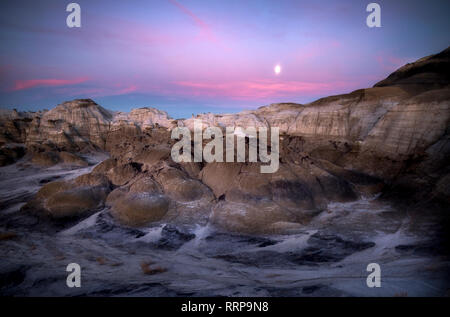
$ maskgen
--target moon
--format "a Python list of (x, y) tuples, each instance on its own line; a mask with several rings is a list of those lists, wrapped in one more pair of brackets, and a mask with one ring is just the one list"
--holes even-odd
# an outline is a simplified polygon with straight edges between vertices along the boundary
[(280, 74), (281, 72), (281, 66), (280, 65), (276, 65), (274, 68), (274, 71), (276, 75)]

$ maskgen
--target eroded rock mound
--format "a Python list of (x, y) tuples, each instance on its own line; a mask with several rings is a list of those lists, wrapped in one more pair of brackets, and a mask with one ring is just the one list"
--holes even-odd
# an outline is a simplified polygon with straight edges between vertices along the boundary
[(75, 218), (88, 215), (104, 207), (104, 204), (108, 195), (111, 190), (111, 185), (106, 177), (96, 174), (86, 174), (69, 181), (56, 181), (44, 184), (32, 200), (22, 207), (22, 210), (32, 212), (36, 214), (46, 216), (54, 219), (69, 218)]
[(143, 226), (160, 220), (167, 214), (169, 207), (169, 199), (162, 194), (147, 192), (133, 192), (125, 193), (117, 190), (112, 194), (113, 196), (108, 200), (108, 204), (111, 208), (112, 215), (121, 223), (130, 226)]
[(90, 99), (80, 99), (61, 104), (49, 111), (44, 113), (41, 117), (35, 117), (29, 127), (26, 140), (27, 145), (38, 145), (45, 143), (53, 145), (61, 149), (65, 149), (69, 151), (80, 151), (87, 147), (91, 147), (102, 149), (105, 147), (105, 134), (109, 129), (110, 124), (112, 117), (112, 113), (100, 106)]

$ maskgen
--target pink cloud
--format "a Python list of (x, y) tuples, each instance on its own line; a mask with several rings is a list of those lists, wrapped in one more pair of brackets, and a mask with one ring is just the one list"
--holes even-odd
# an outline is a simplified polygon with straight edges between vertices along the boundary
[(351, 87), (355, 83), (341, 82), (330, 82), (326, 83), (320, 82), (292, 81), (286, 81), (282, 82), (273, 80), (259, 80), (255, 81), (221, 82), (223, 83), (198, 82), (182, 81), (174, 83), (182, 88), (187, 88), (190, 95), (199, 96), (215, 96), (228, 97), (232, 99), (259, 99), (281, 97), (297, 96), (303, 94), (311, 94), (322, 93), (339, 88), (344, 88)]
[(130, 93), (135, 92), (139, 89), (138, 88), (136, 85), (130, 85), (132, 86), (125, 87), (120, 89), (115, 92), (115, 94), (119, 95), (126, 94)]
[(15, 82), (12, 91), (16, 91), (21, 90), (32, 88), (40, 86), (55, 87), (62, 86), (73, 85), (85, 82), (89, 79), (86, 77), (81, 77), (83, 78), (67, 79), (40, 79), (20, 80)]
[(59, 94), (71, 96), (75, 96), (84, 95), (88, 97), (93, 97), (114, 96), (127, 94), (138, 91), (140, 89), (136, 85), (132, 85), (124, 86), (118, 84), (107, 87), (95, 87), (91, 88), (87, 87), (88, 88), (72, 87), (64, 87), (58, 88), (55, 92)]

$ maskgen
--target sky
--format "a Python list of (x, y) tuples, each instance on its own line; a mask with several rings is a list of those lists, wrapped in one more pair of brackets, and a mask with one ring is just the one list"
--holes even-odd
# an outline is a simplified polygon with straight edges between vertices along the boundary
[[(50, 109), (64, 101), (80, 98), (91, 98), (104, 107), (112, 110), (127, 111), (139, 107), (154, 107), (166, 111), (174, 118), (183, 118), (203, 112), (230, 113), (279, 102), (306, 103), (325, 96), (350, 92), (360, 88), (371, 87), (402, 65), (428, 55), (440, 52), (450, 45), (450, 1), (400, 0), (376, 1), (381, 7), (381, 28), (369, 28), (366, 24), (368, 0), (141, 0), (76, 0), (81, 8), (81, 28), (68, 28), (66, 7), (72, 1), (58, 0), (25, 1), (21, 0), (1, 0), (0, 7), (0, 107), (28, 110)], [(274, 70), (277, 65), (282, 69), (278, 75)]]

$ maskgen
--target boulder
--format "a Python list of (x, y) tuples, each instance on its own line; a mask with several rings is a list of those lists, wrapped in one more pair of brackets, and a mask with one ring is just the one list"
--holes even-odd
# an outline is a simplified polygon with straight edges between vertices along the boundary
[(128, 193), (123, 195), (119, 191), (111, 193), (115, 197), (112, 199), (108, 198), (108, 203), (111, 207), (111, 214), (121, 223), (128, 226), (138, 227), (147, 225), (147, 224), (161, 220), (166, 214), (169, 208), (169, 200), (165, 195), (154, 193)]
[(102, 207), (108, 192), (104, 187), (97, 186), (95, 187), (78, 187), (64, 191), (59, 192), (53, 195), (45, 202), (44, 206), (50, 216), (55, 219), (60, 218), (76, 217), (88, 214)]
[(34, 198), (40, 200), (45, 200), (49, 198), (53, 195), (57, 193), (62, 191), (67, 190), (73, 187), (71, 183), (64, 181), (53, 181), (42, 186), (35, 196)]
[(147, 192), (151, 192), (155, 193), (160, 192), (160, 185), (151, 178), (147, 176), (143, 176), (132, 183), (129, 188), (129, 192), (134, 193)]
[(176, 201), (185, 202), (195, 201), (203, 199), (210, 201), (214, 200), (214, 196), (210, 189), (201, 182), (197, 180), (192, 179), (185, 173), (179, 169), (167, 167), (160, 171), (156, 178), (163, 188), (166, 195)]
[(300, 216), (292, 213), (270, 200), (264, 199), (249, 203), (221, 201), (215, 206), (210, 220), (212, 224), (224, 230), (234, 232), (250, 234), (271, 234), (282, 233), (285, 228), (300, 227), (301, 223), (307, 222), (308, 218), (304, 216)]
[(216, 197), (219, 197), (224, 194), (230, 189), (233, 188), (236, 179), (240, 172), (242, 165), (241, 163), (232, 164), (230, 163), (223, 163), (216, 162), (212, 163), (208, 163), (202, 170), (199, 175), (202, 182), (212, 189)]
[(109, 158), (96, 165), (92, 171), (94, 173), (105, 174), (109, 172), (112, 168), (116, 167), (117, 164), (115, 159), (111, 158)]
[(74, 184), (78, 186), (98, 186), (107, 188), (111, 188), (111, 184), (109, 180), (105, 175), (93, 172), (86, 174), (84, 174), (74, 179)]
[(110, 183), (103, 175), (93, 174), (87, 174), (70, 181), (56, 181), (45, 184), (32, 199), (23, 206), (22, 210), (30, 212), (39, 215), (47, 216), (54, 219), (71, 218), (88, 215), (103, 207), (106, 199), (110, 191)]
[(149, 170), (155, 165), (163, 161), (164, 161), (170, 157), (171, 149), (169, 146), (165, 145), (150, 147), (142, 149), (133, 159), (133, 161), (139, 163), (143, 165), (142, 170)]
[(113, 168), (109, 170), (106, 174), (108, 178), (111, 182), (113, 185), (120, 186), (124, 185), (127, 183), (137, 175), (139, 171), (136, 167), (131, 164), (123, 164), (125, 165), (120, 165)]

